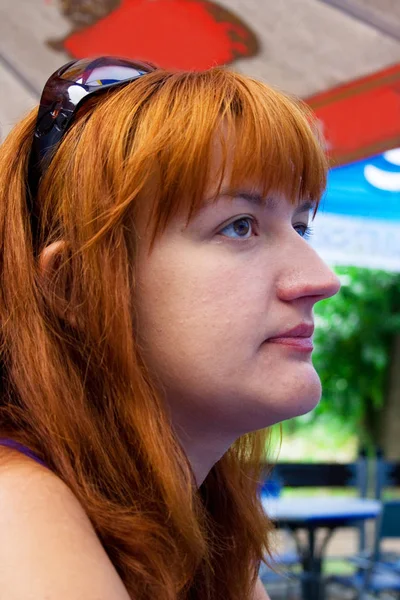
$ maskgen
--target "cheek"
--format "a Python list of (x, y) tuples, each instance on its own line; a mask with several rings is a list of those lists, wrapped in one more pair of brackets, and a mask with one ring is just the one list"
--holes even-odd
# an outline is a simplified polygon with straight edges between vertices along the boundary
[(164, 360), (174, 358), (178, 361), (187, 360), (189, 353), (197, 363), (217, 356), (221, 359), (250, 349), (256, 340), (261, 327), (265, 324), (268, 302), (268, 287), (265, 276), (261, 278), (256, 269), (250, 269), (245, 263), (232, 265), (232, 261), (224, 260), (215, 255), (190, 253), (186, 248), (186, 252), (172, 254), (167, 253), (151, 256), (139, 279), (139, 315), (146, 340), (152, 351)]

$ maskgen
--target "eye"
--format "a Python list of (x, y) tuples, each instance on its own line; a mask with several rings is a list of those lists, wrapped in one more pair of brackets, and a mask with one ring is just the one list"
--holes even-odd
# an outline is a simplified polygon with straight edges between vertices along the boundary
[(298, 224), (293, 226), (294, 229), (298, 232), (301, 237), (307, 240), (311, 237), (312, 233), (312, 228), (305, 224)]
[(253, 230), (254, 224), (254, 219), (250, 217), (242, 217), (237, 219), (223, 228), (219, 233), (233, 239), (248, 239), (254, 234)]

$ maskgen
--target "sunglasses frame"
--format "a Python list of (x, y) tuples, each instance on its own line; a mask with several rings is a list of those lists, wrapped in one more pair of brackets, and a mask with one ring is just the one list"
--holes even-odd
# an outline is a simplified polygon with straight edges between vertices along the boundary
[[(40, 180), (49, 165), (55, 149), (72, 123), (77, 112), (88, 99), (94, 96), (100, 95), (108, 90), (123, 86), (157, 69), (156, 65), (142, 61), (109, 56), (103, 56), (90, 59), (73, 60), (65, 64), (51, 75), (44, 86), (40, 101), (31, 150), (28, 173), (28, 206), (31, 218), (32, 233), (36, 239), (39, 216), (35, 200)], [(126, 67), (135, 69), (139, 71), (139, 75), (102, 85), (80, 82), (64, 78), (63, 74), (75, 64), (83, 62), (82, 75), (99, 67)]]

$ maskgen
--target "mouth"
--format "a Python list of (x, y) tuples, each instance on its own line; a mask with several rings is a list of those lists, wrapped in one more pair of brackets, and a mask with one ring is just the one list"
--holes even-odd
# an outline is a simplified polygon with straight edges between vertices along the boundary
[(304, 322), (291, 329), (280, 333), (266, 340), (265, 342), (288, 346), (302, 352), (312, 352), (314, 347), (313, 344), (314, 323), (306, 323)]
[(297, 350), (301, 352), (312, 352), (314, 348), (313, 343), (312, 337), (277, 337), (269, 339), (265, 342), (287, 346), (288, 346)]

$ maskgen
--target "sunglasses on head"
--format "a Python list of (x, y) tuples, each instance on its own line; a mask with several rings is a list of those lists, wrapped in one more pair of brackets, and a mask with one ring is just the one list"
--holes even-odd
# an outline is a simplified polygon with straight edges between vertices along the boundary
[(38, 218), (35, 203), (39, 182), (49, 164), (54, 150), (73, 121), (78, 109), (90, 98), (113, 88), (126, 84), (154, 71), (157, 67), (150, 63), (109, 56), (75, 60), (64, 65), (51, 75), (44, 87), (41, 98), (33, 139), (30, 158), (28, 183), (29, 189), (28, 199), (31, 218), (33, 236), (37, 234)]

